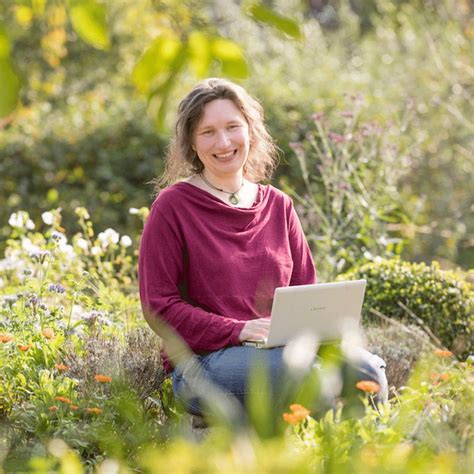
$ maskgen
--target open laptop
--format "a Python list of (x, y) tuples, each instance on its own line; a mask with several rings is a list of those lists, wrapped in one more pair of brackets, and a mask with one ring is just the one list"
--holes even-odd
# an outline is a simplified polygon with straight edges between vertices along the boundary
[(324, 283), (276, 288), (272, 306), (270, 327), (268, 337), (262, 341), (246, 341), (242, 344), (260, 348), (268, 348), (285, 345), (291, 340), (303, 334), (311, 333), (320, 342), (342, 339), (346, 333), (358, 330), (366, 284), (366, 280), (355, 280), (329, 283)]

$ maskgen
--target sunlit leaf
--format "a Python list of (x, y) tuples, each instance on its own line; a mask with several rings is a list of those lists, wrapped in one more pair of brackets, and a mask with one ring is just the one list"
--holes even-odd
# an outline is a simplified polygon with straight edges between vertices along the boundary
[(20, 25), (25, 26), (29, 26), (31, 23), (33, 16), (33, 11), (30, 7), (23, 5), (19, 5), (15, 7), (15, 16), (16, 20)]
[(156, 116), (155, 123), (158, 131), (162, 132), (166, 132), (166, 114), (168, 102), (172, 89), (176, 86), (178, 77), (189, 59), (188, 50), (185, 46), (181, 46), (180, 50), (172, 62), (169, 68), (170, 72), (167, 78), (157, 87), (150, 93), (150, 100), (153, 102), (156, 109)]
[(153, 87), (153, 83), (156, 82), (157, 76), (170, 72), (170, 65), (176, 57), (182, 46), (180, 41), (175, 37), (163, 35), (154, 40), (150, 46), (138, 61), (132, 73), (132, 80), (139, 91), (146, 93)]
[(106, 18), (106, 9), (104, 5), (100, 4), (94, 0), (70, 0), (69, 5), (69, 15), (74, 29), (81, 39), (99, 49), (108, 49), (110, 45), (108, 34)]
[(246, 10), (247, 14), (252, 18), (257, 21), (274, 27), (280, 31), (296, 39), (302, 39), (302, 33), (300, 27), (297, 22), (274, 11), (259, 4), (251, 4)]
[(31, 5), (32, 3), (32, 8), (35, 14), (37, 15), (41, 15), (44, 13), (45, 9), (46, 0), (32, 0)]
[(248, 66), (241, 49), (237, 44), (230, 40), (220, 37), (214, 37), (211, 41), (211, 46), (212, 56), (221, 62), (222, 67), (222, 71), (225, 75), (236, 78), (244, 78), (248, 76)]
[(20, 81), (13, 68), (10, 58), (10, 42), (4, 29), (0, 24), (0, 75), (1, 79), (0, 96), (0, 117), (3, 117), (11, 113), (15, 108), (18, 100), (18, 96), (20, 88)]
[(190, 64), (197, 77), (201, 78), (206, 77), (211, 61), (211, 45), (206, 35), (199, 31), (193, 31), (189, 36), (188, 44), (190, 57)]

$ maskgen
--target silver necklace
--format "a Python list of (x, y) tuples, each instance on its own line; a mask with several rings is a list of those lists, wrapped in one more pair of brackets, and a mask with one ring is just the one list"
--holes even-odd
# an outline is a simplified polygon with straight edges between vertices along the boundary
[(237, 205), (240, 201), (238, 194), (241, 190), (242, 189), (244, 184), (244, 180), (242, 178), (242, 182), (238, 190), (233, 192), (226, 191), (213, 185), (206, 179), (202, 173), (199, 173), (199, 175), (204, 182), (211, 188), (213, 189), (229, 195), (229, 202), (234, 205)]

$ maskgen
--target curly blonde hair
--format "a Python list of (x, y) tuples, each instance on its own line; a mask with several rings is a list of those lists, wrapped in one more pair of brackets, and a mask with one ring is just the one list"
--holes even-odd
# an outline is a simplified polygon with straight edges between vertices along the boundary
[(250, 144), (249, 156), (244, 167), (244, 176), (255, 183), (270, 179), (278, 163), (278, 149), (264, 124), (263, 109), (259, 102), (248, 94), (244, 88), (230, 81), (219, 78), (209, 78), (197, 84), (192, 90), (181, 102), (179, 106), (174, 136), (168, 149), (165, 170), (161, 178), (155, 181), (157, 193), (164, 186), (171, 184), (181, 179), (203, 171), (204, 167), (192, 147), (194, 133), (203, 115), (205, 105), (212, 101), (219, 99), (227, 99), (232, 101), (242, 113), (249, 126)]

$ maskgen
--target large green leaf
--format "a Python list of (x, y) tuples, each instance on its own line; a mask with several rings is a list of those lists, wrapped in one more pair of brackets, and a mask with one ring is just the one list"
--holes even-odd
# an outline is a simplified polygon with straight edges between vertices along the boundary
[(207, 76), (212, 58), (211, 55), (211, 45), (206, 35), (199, 31), (194, 31), (189, 35), (188, 44), (190, 65), (198, 78), (203, 78)]
[(297, 22), (274, 11), (260, 4), (254, 3), (245, 8), (247, 15), (257, 21), (274, 27), (280, 31), (296, 39), (302, 39), (302, 33), (300, 27)]
[(228, 39), (220, 37), (215, 37), (211, 39), (211, 48), (212, 56), (221, 62), (222, 68), (222, 72), (226, 75), (235, 78), (246, 78), (249, 72), (247, 63), (244, 57), (240, 46)]
[(20, 88), (20, 81), (13, 68), (10, 58), (10, 52), (11, 48), (9, 40), (5, 30), (1, 24), (0, 27), (0, 108), (0, 117), (3, 117), (11, 113), (15, 108), (18, 101), (18, 96)]
[(138, 61), (132, 73), (132, 79), (135, 85), (140, 92), (145, 93), (149, 92), (155, 85), (162, 75), (168, 75), (172, 67), (173, 62), (182, 48), (181, 42), (175, 37), (168, 35), (163, 35), (154, 40)]
[(69, 15), (74, 29), (81, 39), (98, 49), (108, 49), (110, 45), (106, 19), (106, 7), (95, 0), (69, 0)]

